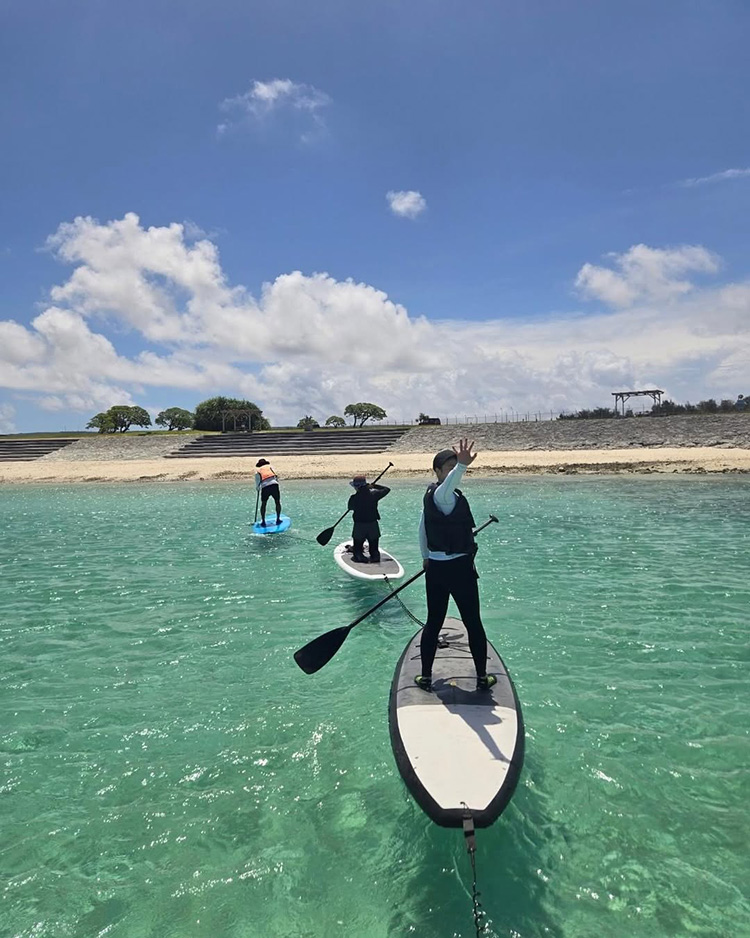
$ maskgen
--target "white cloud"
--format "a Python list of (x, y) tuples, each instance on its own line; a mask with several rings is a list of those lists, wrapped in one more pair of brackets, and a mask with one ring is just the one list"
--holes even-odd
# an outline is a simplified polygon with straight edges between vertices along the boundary
[(690, 292), (695, 287), (689, 280), (678, 279), (679, 275), (691, 272), (715, 273), (719, 267), (719, 259), (703, 247), (690, 245), (666, 249), (651, 248), (643, 244), (633, 246), (623, 254), (609, 254), (615, 269), (585, 263), (576, 277), (576, 285), (584, 296), (599, 299), (613, 307), (627, 307), (642, 301), (666, 302)]
[[(393, 417), (414, 418), (420, 411), (456, 414), (492, 413), (508, 409), (545, 411), (611, 402), (610, 391), (629, 385), (658, 386), (679, 399), (750, 393), (743, 384), (750, 358), (750, 283), (725, 283), (713, 288), (695, 286), (686, 275), (718, 271), (719, 260), (699, 245), (661, 250), (640, 245), (612, 258), (612, 268), (584, 265), (579, 274), (579, 287), (617, 310), (523, 322), (511, 317), (480, 322), (415, 318), (381, 291), (365, 283), (294, 271), (265, 284), (257, 297), (226, 279), (216, 246), (206, 239), (193, 242), (180, 224), (146, 228), (131, 214), (103, 225), (88, 217), (61, 226), (48, 243), (60, 259), (75, 266), (69, 278), (51, 291), (53, 303), (27, 326), (0, 320), (0, 387), (33, 396), (45, 410), (75, 409), (89, 415), (112, 404), (160, 400), (167, 407), (178, 389), (196, 401), (220, 392), (257, 400), (273, 422), (296, 422), (304, 412), (323, 419), (353, 400), (375, 400)], [(116, 346), (124, 329), (150, 348), (134, 356), (124, 355)]]
[(423, 212), (427, 206), (426, 199), (417, 191), (409, 190), (407, 191), (390, 191), (385, 195), (391, 210), (397, 216), (409, 218), (415, 218)]
[(11, 320), (0, 321), (0, 359), (7, 365), (19, 364), (24, 365), (42, 359), (45, 353), (44, 344), (38, 336), (30, 333), (25, 327)]
[(10, 434), (16, 432), (16, 427), (13, 421), (15, 414), (15, 408), (9, 404), (0, 403), (0, 434)]
[[(224, 134), (233, 127), (250, 119), (257, 121), (264, 120), (273, 112), (285, 110), (306, 114), (312, 122), (313, 128), (319, 132), (323, 130), (325, 126), (320, 112), (331, 103), (331, 98), (324, 92), (310, 85), (293, 81), (287, 78), (264, 82), (255, 80), (250, 89), (242, 94), (224, 100), (219, 104), (220, 109), (229, 115), (227, 120), (218, 125), (218, 134)], [(309, 130), (301, 135), (303, 140), (309, 140), (313, 136)]]
[(750, 177), (750, 167), (746, 168), (732, 168), (703, 177), (688, 178), (679, 182), (678, 185), (682, 187), (692, 187), (746, 177)]

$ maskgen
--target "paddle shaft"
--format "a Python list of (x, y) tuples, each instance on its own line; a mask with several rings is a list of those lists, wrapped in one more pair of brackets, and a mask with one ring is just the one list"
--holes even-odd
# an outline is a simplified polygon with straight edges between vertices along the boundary
[[(424, 568), (357, 619), (345, 627), (339, 627), (321, 635), (309, 642), (294, 653), (294, 660), (305, 673), (312, 674), (324, 667), (335, 655), (354, 627), (424, 574)], [(476, 535), (490, 523), (497, 522), (497, 518), (491, 515), (489, 521), (474, 531)]]
[(377, 483), (388, 470), (390, 468), (393, 466), (393, 462), (389, 462), (389, 463), (386, 467), (376, 478), (370, 485), (373, 485)]
[[(368, 616), (394, 597), (412, 583), (425, 574), (426, 570), (424, 568), (411, 577), (400, 586), (372, 607), (360, 617), (351, 623), (347, 628), (350, 629), (360, 623)], [(473, 531), (475, 536), (488, 526), (498, 520), (495, 516), (491, 516), (489, 520)]]
[[(349, 514), (352, 509), (347, 509), (347, 511), (336, 521), (334, 525), (329, 528), (324, 530), (317, 538), (325, 537), (323, 541), (318, 540), (323, 546), (328, 543), (333, 532), (340, 522)], [(380, 473), (371, 485), (376, 484), (389, 468), (393, 466), (393, 462), (389, 462), (388, 466)]]
[(411, 577), (400, 586), (380, 601), (361, 616), (346, 627), (347, 629), (351, 629), (357, 625), (374, 612), (412, 583), (425, 574), (425, 570), (422, 569)]

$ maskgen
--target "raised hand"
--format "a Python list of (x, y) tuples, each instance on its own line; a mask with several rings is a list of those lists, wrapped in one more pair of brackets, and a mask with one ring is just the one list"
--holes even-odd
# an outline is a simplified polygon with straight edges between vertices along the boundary
[(458, 447), (452, 447), (457, 457), (457, 461), (462, 464), (468, 466), (476, 459), (477, 453), (471, 453), (471, 451), (474, 446), (474, 440), (469, 443), (468, 438), (459, 439)]

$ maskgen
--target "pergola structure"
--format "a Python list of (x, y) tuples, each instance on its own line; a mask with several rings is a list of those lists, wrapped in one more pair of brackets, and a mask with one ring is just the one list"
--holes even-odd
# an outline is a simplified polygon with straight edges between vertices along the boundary
[(614, 392), (611, 393), (615, 398), (615, 414), (618, 415), (618, 405), (621, 401), (622, 407), (622, 415), (625, 416), (625, 402), (630, 398), (636, 396), (650, 396), (657, 407), (661, 402), (661, 395), (665, 392), (659, 389), (649, 389), (647, 390), (637, 390)]
[(252, 433), (253, 425), (253, 420), (258, 423), (260, 419), (260, 415), (258, 411), (253, 409), (237, 408), (221, 410), (222, 422), (222, 432), (226, 432), (226, 424), (228, 419), (233, 420), (233, 430), (237, 431), (237, 421), (240, 420), (240, 428)]

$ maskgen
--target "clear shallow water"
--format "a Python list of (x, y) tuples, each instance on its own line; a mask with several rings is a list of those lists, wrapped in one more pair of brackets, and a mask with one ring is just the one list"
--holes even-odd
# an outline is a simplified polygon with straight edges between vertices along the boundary
[[(344, 483), (286, 483), (284, 507), (299, 537), (250, 535), (255, 493), (233, 485), (3, 487), (0, 491), (0, 656), (0, 935), (42, 938), (226, 936), (230, 938), (472, 936), (469, 869), (460, 832), (434, 828), (408, 796), (393, 763), (387, 729), (388, 690), (396, 659), (415, 628), (395, 601), (354, 631), (335, 659), (315, 676), (304, 676), (292, 661), (292, 651), (326, 629), (346, 624), (384, 595), (382, 586), (354, 582), (335, 566), (330, 552), (311, 540), (342, 513), (348, 490)], [(478, 521), (494, 511), (502, 522), (483, 533), (479, 562), (485, 626), (515, 679), (527, 725), (527, 756), (522, 782), (501, 820), (478, 836), (479, 884), (492, 935), (573, 937), (749, 936), (748, 623), (750, 604), (750, 485), (745, 479), (522, 478), (499, 482), (472, 480), (466, 485)], [(411, 571), (419, 568), (414, 529), (422, 487), (399, 481), (383, 507), (383, 542)], [(402, 593), (416, 615), (425, 613), (420, 583)]]

